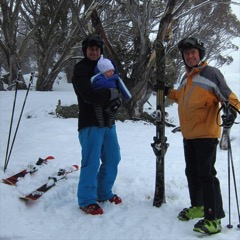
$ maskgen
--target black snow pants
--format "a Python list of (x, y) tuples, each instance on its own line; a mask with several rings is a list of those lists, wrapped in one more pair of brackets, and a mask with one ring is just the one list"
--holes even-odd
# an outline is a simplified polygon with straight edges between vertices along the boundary
[(217, 172), (214, 166), (216, 161), (216, 154), (218, 142), (218, 138), (204, 138), (202, 139), (191, 139), (189, 140), (183, 139), (185, 159), (186, 163), (186, 167), (185, 172), (187, 178), (189, 190), (191, 205), (194, 206), (204, 206), (205, 219), (211, 220), (214, 219), (220, 219), (226, 216), (224, 212), (220, 187), (220, 182), (216, 176)]

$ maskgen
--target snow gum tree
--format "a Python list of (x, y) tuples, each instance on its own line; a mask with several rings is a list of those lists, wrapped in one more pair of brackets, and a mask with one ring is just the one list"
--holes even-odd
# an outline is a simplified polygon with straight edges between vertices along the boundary
[[(38, 74), (36, 90), (43, 91), (52, 90), (52, 86), (60, 71), (71, 72), (75, 63), (83, 57), (81, 53), (81, 42), (88, 33), (98, 33), (104, 40), (105, 45), (104, 52), (105, 56), (113, 59), (117, 66), (120, 74), (133, 96), (130, 102), (123, 103), (131, 118), (141, 118), (143, 111), (143, 106), (148, 100), (153, 91), (157, 76), (157, 68), (162, 68), (166, 84), (170, 85), (176, 82), (181, 74), (183, 63), (176, 46), (183, 37), (192, 36), (199, 38), (204, 42), (207, 49), (207, 58), (219, 67), (232, 62), (231, 56), (226, 54), (239, 48), (231, 42), (231, 38), (240, 37), (240, 22), (232, 12), (230, 4), (239, 4), (235, 1), (225, 0), (196, 0), (192, 1), (184, 0), (97, 0), (57, 0), (53, 1), (41, 0), (30, 0), (12, 1), (0, 0), (1, 5), (0, 20), (0, 51), (7, 61), (3, 61), (3, 66), (12, 74), (9, 80), (9, 85), (17, 72), (15, 61), (24, 62), (23, 53), (25, 49), (31, 59), (35, 59), (36, 70)], [(22, 39), (21, 47), (17, 41), (21, 32), (18, 23), (19, 16), (21, 16), (21, 22), (25, 24), (25, 32), (24, 37), (29, 36), (31, 41)], [(12, 9), (17, 7), (19, 14), (14, 15)], [(8, 15), (13, 17), (6, 18), (5, 11), (9, 11)], [(70, 73), (68, 81), (71, 81)], [(9, 61), (12, 56), (12, 63)]]

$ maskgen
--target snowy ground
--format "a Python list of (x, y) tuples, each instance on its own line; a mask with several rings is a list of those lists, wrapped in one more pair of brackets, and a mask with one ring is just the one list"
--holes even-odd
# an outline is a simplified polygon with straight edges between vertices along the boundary
[[(100, 216), (89, 216), (79, 210), (76, 196), (79, 172), (75, 172), (69, 175), (67, 179), (60, 182), (37, 201), (31, 204), (26, 204), (18, 199), (22, 195), (45, 183), (46, 179), (61, 168), (80, 163), (81, 156), (77, 133), (77, 119), (61, 119), (48, 113), (55, 111), (57, 102), (59, 98), (64, 106), (76, 103), (76, 98), (71, 85), (63, 82), (55, 85), (53, 92), (42, 92), (30, 91), (7, 170), (3, 172), (14, 94), (14, 91), (0, 92), (0, 146), (0, 179), (5, 178), (17, 172), (28, 164), (36, 162), (38, 158), (53, 155), (55, 159), (32, 176), (28, 176), (21, 180), (16, 187), (0, 183), (0, 240), (7, 240), (58, 240), (156, 240), (193, 240), (203, 237), (191, 230), (196, 221), (180, 222), (176, 217), (179, 211), (189, 206), (188, 188), (184, 172), (184, 162), (181, 133), (171, 133), (172, 128), (167, 128), (166, 132), (170, 146), (166, 155), (165, 171), (166, 191), (166, 203), (159, 208), (153, 207), (153, 199), (155, 179), (155, 157), (150, 145), (155, 134), (155, 127), (149, 123), (128, 121), (124, 122), (117, 122), (117, 131), (121, 148), (122, 160), (119, 166), (119, 174), (113, 191), (123, 198), (123, 204), (115, 205), (108, 203), (103, 203), (104, 214)], [(227, 152), (219, 149), (217, 163), (218, 176), (221, 182), (222, 192), (226, 217), (222, 221), (223, 228), (222, 233), (205, 237), (214, 240), (240, 240), (240, 230), (235, 226), (239, 223), (233, 186), (231, 190), (231, 219), (233, 226), (232, 230), (226, 227), (229, 221), (228, 194)], [(231, 136), (235, 171), (239, 194), (240, 172), (240, 125), (234, 125)], [(232, 89), (240, 98), (239, 74), (226, 76)], [(13, 134), (26, 91), (18, 91), (15, 118), (12, 132)], [(168, 109), (172, 122), (178, 126), (178, 119), (175, 104)], [(153, 97), (150, 102), (154, 105)], [(150, 107), (146, 105), (146, 109)]]

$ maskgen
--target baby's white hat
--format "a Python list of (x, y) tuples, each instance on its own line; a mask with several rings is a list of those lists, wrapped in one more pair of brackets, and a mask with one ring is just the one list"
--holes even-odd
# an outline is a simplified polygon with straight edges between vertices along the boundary
[(115, 69), (112, 63), (109, 59), (103, 58), (103, 55), (100, 56), (102, 57), (98, 60), (97, 67), (101, 73), (105, 73), (106, 71), (113, 70)]

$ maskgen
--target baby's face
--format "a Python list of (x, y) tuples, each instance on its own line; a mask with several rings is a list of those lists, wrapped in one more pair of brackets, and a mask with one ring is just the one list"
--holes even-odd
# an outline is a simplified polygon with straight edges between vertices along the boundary
[(110, 77), (114, 75), (114, 70), (112, 69), (110, 70), (109, 70), (104, 73), (105, 77)]

